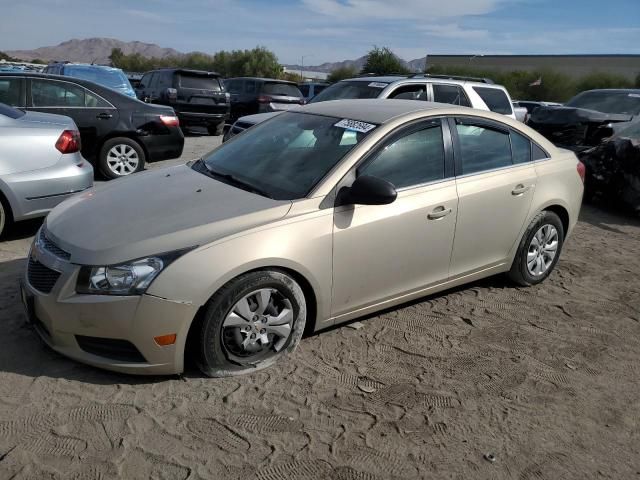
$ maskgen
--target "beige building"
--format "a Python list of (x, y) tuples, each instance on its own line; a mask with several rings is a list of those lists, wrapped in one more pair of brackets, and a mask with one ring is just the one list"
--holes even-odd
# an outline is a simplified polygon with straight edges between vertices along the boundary
[(428, 55), (427, 60), (427, 66), (460, 67), (468, 67), (492, 69), (505, 71), (520, 70), (534, 70), (550, 68), (568, 75), (574, 78), (578, 78), (594, 72), (605, 72), (623, 76), (633, 81), (640, 73), (640, 55), (500, 55), (471, 55)]

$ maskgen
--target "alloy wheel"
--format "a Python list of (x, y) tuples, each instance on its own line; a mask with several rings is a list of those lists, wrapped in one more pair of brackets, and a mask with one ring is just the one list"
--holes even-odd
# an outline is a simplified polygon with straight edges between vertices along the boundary
[(546, 224), (539, 228), (530, 243), (527, 254), (527, 267), (528, 271), (532, 276), (537, 277), (544, 275), (552, 266), (558, 250), (559, 242), (559, 235), (557, 229), (552, 224)]
[(126, 144), (116, 144), (107, 152), (107, 165), (110, 171), (116, 175), (123, 176), (133, 173), (138, 169), (140, 161), (139, 155), (134, 148)]

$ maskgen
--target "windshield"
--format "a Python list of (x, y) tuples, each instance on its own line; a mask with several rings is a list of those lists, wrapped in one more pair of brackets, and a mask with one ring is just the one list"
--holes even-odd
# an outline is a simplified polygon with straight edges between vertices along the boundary
[(312, 99), (309, 103), (315, 103), (325, 101), (345, 99), (366, 99), (377, 98), (388, 83), (371, 81), (372, 82), (360, 81), (342, 81), (328, 87)]
[(25, 115), (26, 114), (22, 111), (17, 109), (9, 106), (3, 103), (0, 103), (0, 115), (3, 115), (13, 119), (16, 119), (21, 117)]
[(85, 65), (65, 65), (65, 75), (87, 80), (128, 95), (135, 97), (135, 93), (123, 71), (119, 69), (107, 67), (100, 67)]
[(630, 92), (591, 91), (582, 93), (578, 95), (569, 101), (565, 106), (593, 110), (609, 114), (619, 114), (636, 115), (640, 114), (640, 91), (636, 93)]
[(243, 183), (252, 186), (254, 191), (260, 191), (272, 198), (282, 200), (291, 200), (305, 197), (327, 173), (373, 129), (375, 125), (358, 122), (351, 122), (344, 119), (293, 112), (285, 112), (255, 126), (221, 146), (202, 159), (209, 171), (221, 176), (233, 177), (235, 184)]

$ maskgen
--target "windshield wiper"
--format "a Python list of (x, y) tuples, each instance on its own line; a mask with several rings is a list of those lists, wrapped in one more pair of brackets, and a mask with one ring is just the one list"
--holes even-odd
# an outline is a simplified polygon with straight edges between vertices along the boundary
[(250, 192), (272, 199), (273, 197), (269, 193), (262, 189), (254, 185), (240, 179), (232, 174), (224, 173), (214, 170), (206, 164), (204, 160), (201, 159), (197, 161), (202, 165), (203, 165), (212, 178), (216, 178), (224, 180), (229, 184)]

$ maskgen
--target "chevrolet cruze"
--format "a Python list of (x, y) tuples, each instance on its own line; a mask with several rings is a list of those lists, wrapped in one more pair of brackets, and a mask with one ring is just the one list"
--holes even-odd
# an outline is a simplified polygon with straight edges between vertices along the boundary
[(315, 331), (388, 307), (505, 271), (517, 285), (534, 285), (547, 278), (558, 261), (562, 246), (577, 221), (583, 192), (584, 168), (573, 153), (558, 149), (525, 125), (499, 114), (448, 105), (394, 100), (350, 100), (319, 103), (283, 113), (255, 126), (196, 161), (186, 165), (141, 173), (82, 193), (53, 209), (33, 242), (21, 291), (30, 321), (45, 342), (60, 353), (92, 365), (129, 373), (175, 374), (183, 371), (185, 355), (192, 356), (205, 374), (212, 376), (234, 375), (262, 368), (294, 350), (305, 330)]

